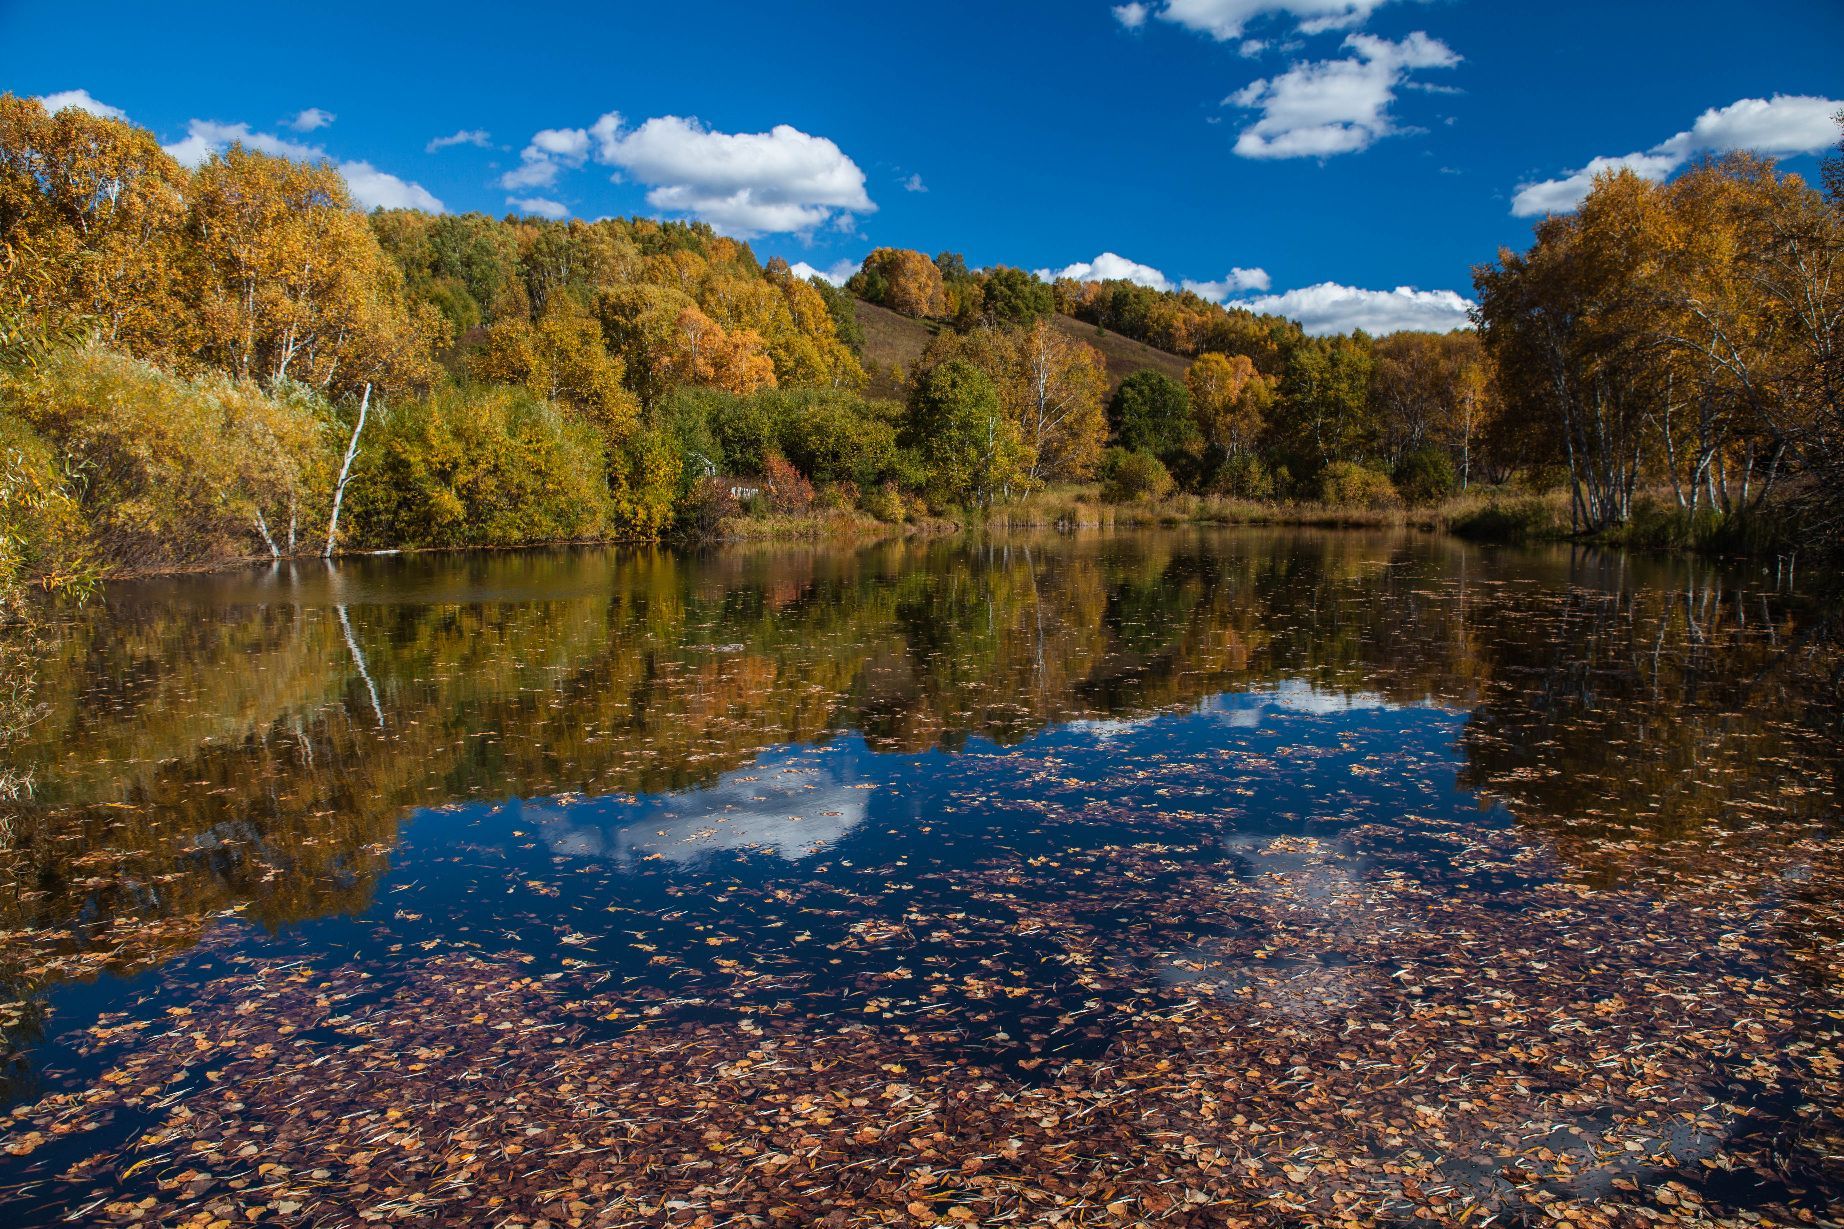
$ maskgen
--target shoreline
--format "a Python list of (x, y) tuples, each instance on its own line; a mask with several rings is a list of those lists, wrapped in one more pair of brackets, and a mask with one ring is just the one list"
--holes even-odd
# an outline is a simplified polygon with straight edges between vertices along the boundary
[(983, 517), (932, 516), (890, 523), (860, 511), (751, 515), (729, 518), (718, 535), (653, 538), (609, 537), (564, 538), (516, 543), (370, 549), (274, 556), (258, 554), (166, 566), (105, 572), (96, 578), (99, 584), (222, 574), (288, 563), (608, 547), (698, 549), (743, 544), (869, 545), (880, 542), (1014, 531), (1071, 532), (1197, 527), (1439, 532), (1477, 544), (1515, 546), (1566, 545), (1768, 564), (1790, 556), (1765, 544), (1750, 549), (1713, 533), (1676, 509), (1649, 508), (1615, 531), (1573, 533), (1566, 526), (1567, 505), (1562, 493), (1462, 495), (1435, 504), (1370, 507), (1254, 500), (1185, 494), (1115, 503), (1100, 499), (1097, 486), (1087, 485), (1039, 492), (987, 510)]

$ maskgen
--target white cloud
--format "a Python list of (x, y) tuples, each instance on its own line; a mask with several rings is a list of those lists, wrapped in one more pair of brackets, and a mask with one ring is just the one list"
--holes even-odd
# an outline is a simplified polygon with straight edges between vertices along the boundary
[(914, 193), (925, 193), (929, 190), (919, 174), (911, 174), (903, 183), (904, 191)]
[(323, 148), (251, 129), (247, 123), (231, 123), (194, 119), (189, 122), (186, 137), (163, 148), (180, 163), (195, 168), (235, 143), (263, 153), (308, 162), (331, 161), (346, 181), (353, 200), (360, 208), (414, 208), (437, 214), (446, 211), (441, 201), (419, 184), (403, 180), (364, 161), (334, 161)]
[(553, 220), (560, 220), (568, 216), (570, 211), (566, 205), (555, 200), (541, 197), (530, 197), (526, 198), (508, 197), (506, 202), (523, 213)]
[(287, 121), (287, 126), (298, 132), (311, 132), (331, 124), (337, 119), (335, 115), (317, 107), (309, 107), (296, 114), (293, 118)]
[(656, 209), (693, 216), (732, 236), (746, 238), (765, 233), (806, 233), (828, 223), (847, 230), (856, 216), (877, 209), (866, 193), (864, 172), (833, 142), (781, 124), (764, 133), (726, 133), (710, 130), (695, 118), (667, 116), (650, 119), (635, 129), (626, 131), (618, 114), (609, 113), (590, 130), (597, 161), (617, 168), (648, 187), (647, 201)]
[(1233, 294), (1246, 291), (1266, 291), (1271, 285), (1270, 275), (1261, 268), (1238, 268), (1233, 268), (1223, 279), (1212, 281), (1183, 280), (1182, 288), (1213, 302), (1222, 302)]
[(802, 281), (817, 277), (835, 286), (841, 286), (857, 272), (861, 265), (862, 261), (842, 260), (824, 270), (818, 269), (804, 261), (794, 262), (790, 267), (793, 276)]
[(354, 202), (363, 209), (414, 209), (437, 214), (445, 211), (442, 202), (419, 184), (407, 181), (376, 168), (366, 161), (340, 161), (335, 165), (345, 179)]
[(1596, 175), (1627, 168), (1644, 179), (1661, 182), (1684, 163), (1684, 157), (1674, 154), (1634, 153), (1615, 157), (1597, 157), (1580, 169), (1562, 178), (1521, 185), (1513, 200), (1512, 212), (1516, 216), (1529, 216), (1572, 211), (1588, 193)]
[(1142, 28), (1149, 14), (1148, 5), (1136, 2), (1114, 6), (1112, 12), (1117, 21), (1124, 27), (1131, 30)]
[(1346, 37), (1344, 46), (1356, 54), (1343, 59), (1295, 64), (1278, 77), (1256, 80), (1225, 101), (1262, 114), (1240, 133), (1234, 152), (1248, 158), (1323, 157), (1359, 151), (1399, 130), (1388, 110), (1410, 71), (1457, 66), (1461, 58), (1444, 43), (1420, 31), (1397, 42), (1359, 33)]
[(74, 108), (102, 118), (126, 121), (127, 115), (123, 110), (99, 101), (82, 88), (71, 90), (61, 91), (42, 96), (38, 100), (49, 114), (55, 114), (67, 108)]
[(1167, 0), (1158, 15), (1161, 19), (1210, 36), (1220, 42), (1239, 39), (1248, 23), (1265, 16), (1285, 17), (1293, 20), (1301, 32), (1310, 34), (1361, 25), (1375, 9), (1383, 6), (1389, 0)]
[[(580, 167), (591, 157), (648, 187), (647, 201), (656, 209), (693, 216), (732, 236), (746, 238), (766, 233), (806, 233), (828, 224), (849, 231), (855, 216), (877, 208), (866, 193), (864, 173), (831, 141), (782, 124), (765, 133), (730, 134), (709, 130), (698, 119), (673, 116), (653, 118), (630, 131), (619, 113), (608, 112), (589, 127), (540, 130), (522, 152), (520, 165), (502, 176), (499, 183), (510, 190), (553, 185), (562, 171)], [(911, 191), (926, 190), (914, 175), (906, 186)]]
[(248, 124), (194, 119), (188, 122), (187, 136), (180, 141), (164, 146), (165, 151), (186, 166), (196, 168), (234, 143), (270, 155), (305, 161), (321, 161), (327, 157), (321, 148), (272, 134), (252, 130)]
[(1111, 251), (1101, 253), (1091, 261), (1073, 263), (1059, 270), (1041, 269), (1035, 271), (1036, 276), (1046, 281), (1066, 278), (1081, 282), (1123, 280), (1161, 291), (1173, 289), (1172, 283), (1160, 270), (1125, 258)]
[(561, 170), (579, 168), (587, 161), (591, 148), (591, 135), (587, 130), (578, 128), (543, 129), (535, 134), (521, 153), (521, 165), (502, 175), (499, 183), (506, 189), (518, 189), (553, 185)]
[(1320, 336), (1362, 329), (1376, 336), (1404, 330), (1447, 332), (1470, 327), (1468, 312), (1473, 303), (1452, 290), (1424, 291), (1402, 286), (1392, 291), (1374, 291), (1325, 282), (1291, 291), (1231, 302), (1231, 306), (1261, 313), (1277, 314), (1297, 320), (1309, 334)]
[(486, 149), (490, 144), (490, 133), (485, 130), (468, 130), (464, 129), (447, 136), (432, 139), (425, 147), (425, 152), (432, 154), (446, 148), (462, 145), (470, 145)]
[(1572, 211), (1590, 191), (1595, 175), (1625, 168), (1649, 180), (1662, 181), (1698, 154), (1731, 152), (1746, 149), (1774, 156), (1816, 153), (1827, 149), (1839, 140), (1835, 118), (1844, 101), (1814, 96), (1776, 95), (1771, 99), (1745, 98), (1725, 107), (1708, 109), (1687, 129), (1644, 152), (1595, 158), (1581, 168), (1561, 178), (1521, 184), (1511, 207), (1515, 217)]

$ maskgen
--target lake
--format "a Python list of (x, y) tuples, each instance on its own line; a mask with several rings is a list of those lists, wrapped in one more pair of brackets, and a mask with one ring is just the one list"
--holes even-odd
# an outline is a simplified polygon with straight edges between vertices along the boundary
[(63, 613), (30, 659), (36, 721), (7, 755), (33, 792), (0, 814), (1, 1029), (0, 1224), (1029, 1225), (1824, 1223), (1844, 1191), (1844, 894), (1835, 652), (1812, 634), (1818, 609), (1766, 571), (1559, 549), (1491, 549), (1426, 534), (1206, 530), (676, 552), (596, 550), (364, 559), (113, 586), (87, 609)]

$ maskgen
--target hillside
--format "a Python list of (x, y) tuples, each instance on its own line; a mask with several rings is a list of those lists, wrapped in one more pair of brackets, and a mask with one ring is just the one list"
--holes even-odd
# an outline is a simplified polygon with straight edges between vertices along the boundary
[[(870, 394), (881, 397), (901, 397), (900, 377), (893, 376), (893, 369), (905, 374), (941, 326), (905, 316), (860, 299), (855, 305), (865, 336), (863, 359), (871, 375)], [(1111, 389), (1132, 373), (1150, 368), (1182, 381), (1189, 360), (1129, 338), (1060, 314), (1051, 318), (1054, 326), (1067, 335), (1092, 345), (1101, 353), (1106, 364)]]

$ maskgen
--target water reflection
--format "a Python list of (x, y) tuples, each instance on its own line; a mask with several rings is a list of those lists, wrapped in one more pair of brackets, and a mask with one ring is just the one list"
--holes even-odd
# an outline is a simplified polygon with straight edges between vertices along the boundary
[[(425, 1095), (424, 1069), (458, 1085), (568, 1065), (543, 1047), (566, 1042), (582, 1060), (563, 1087), (666, 1105), (666, 1091), (595, 1083), (623, 1062), (651, 1071), (701, 1052), (724, 1074), (722, 1106), (748, 1107), (747, 1072), (783, 1043), (883, 1082), (836, 1110), (851, 1139), (877, 1138), (890, 1071), (915, 1063), (966, 1077), (962, 1100), (1010, 1080), (978, 1155), (1002, 1155), (1069, 1104), (1029, 1106), (1117, 1071), (1161, 1090), (1189, 1063), (1191, 1092), (1142, 1110), (1122, 1091), (1116, 1130), (1151, 1116), (1233, 1152), (1281, 1144), (1237, 1135), (1232, 1116), (1304, 1124), (1279, 1153), (1355, 1157), (1337, 1176), (1375, 1219), (1408, 1214), (1398, 1175), (1454, 1185), (1492, 1211), (1527, 1188), (1570, 1199), (1699, 1160), (1824, 1155), (1824, 1130), (1784, 1108), (1794, 1095), (1835, 1114), (1827, 1053), (1840, 1000), (1834, 664), (1802, 602), (1699, 564), (1480, 549), (1425, 536), (1177, 532), (1089, 539), (885, 544), (862, 551), (582, 552), (375, 561), (124, 587), (59, 629), (37, 664), (45, 717), (14, 750), (38, 789), (0, 828), (0, 947), (19, 1003), (0, 1024), (25, 1052), (11, 1189), (28, 1221), (81, 1194), (137, 1189), (115, 1154), (150, 1119), (160, 1140), (202, 1133), (197, 1052), (244, 1097), (219, 1132), (257, 1131), (263, 1156), (302, 1157), (330, 1144), (292, 1110), (306, 1097), (350, 1117)], [(1810, 1163), (1750, 1177), (1737, 1203), (1812, 1208)], [(421, 1210), (478, 1219), (470, 1178)], [(1549, 1170), (1521, 1169), (1519, 1138), (1556, 1134)], [(317, 1209), (332, 1224), (355, 1207), (324, 1191)], [(1724, 1031), (1738, 1019), (1767, 1021), (1739, 1045)], [(985, 1131), (953, 1114), (929, 1130)], [(1171, 1177), (1148, 1177), (1146, 1213)]]
[[(413, 807), (479, 798), (627, 797), (700, 786), (698, 807), (730, 812), (709, 839), (807, 852), (848, 826), (864, 801), (841, 780), (831, 805), (806, 807), (806, 834), (784, 832), (768, 793), (738, 780), (764, 750), (854, 729), (879, 753), (960, 747), (976, 736), (1007, 746), (1056, 723), (1089, 722), (1100, 732), (1201, 703), (1226, 726), (1258, 725), (1264, 713), (1434, 702), (1467, 713), (1459, 784), (1510, 800), (1523, 823), (1547, 827), (1566, 855), (1607, 882), (1697, 850), (1685, 838), (1770, 813), (1812, 818), (1836, 802), (1827, 703), (1796, 606), (1698, 564), (1480, 550), (1442, 538), (1248, 533), (1174, 534), (1006, 545), (888, 544), (865, 550), (742, 550), (704, 556), (608, 551), (392, 559), (125, 586), (64, 629), (39, 667), (45, 714), (12, 756), (38, 792), (5, 816), (0, 928), (34, 936), (33, 953), (129, 968), (194, 938), (187, 926), (138, 932), (124, 924), (201, 918), (233, 906), (268, 926), (364, 907), (386, 870), (399, 821)], [(628, 825), (607, 802), (576, 841), (675, 858), (705, 819), (668, 801), (654, 818)], [(1613, 836), (1641, 841), (1644, 857), (1606, 848)]]
[(659, 858), (686, 865), (717, 851), (765, 852), (794, 863), (833, 846), (865, 821), (872, 784), (858, 780), (859, 765), (839, 745), (794, 754), (766, 754), (740, 769), (723, 774), (715, 783), (642, 799), (615, 797), (592, 799), (569, 797), (515, 803), (514, 816), (536, 824), (551, 851), (566, 857), (609, 858), (628, 863)]

